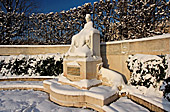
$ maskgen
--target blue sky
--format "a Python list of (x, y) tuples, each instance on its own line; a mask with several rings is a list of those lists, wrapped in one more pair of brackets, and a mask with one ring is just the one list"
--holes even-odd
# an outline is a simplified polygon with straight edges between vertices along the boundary
[(44, 12), (42, 13), (55, 12), (61, 12), (63, 10), (69, 10), (71, 8), (84, 5), (86, 3), (91, 2), (92, 4), (96, 1), (100, 1), (98, 0), (41, 0), (40, 3), (40, 9), (38, 11), (39, 13)]

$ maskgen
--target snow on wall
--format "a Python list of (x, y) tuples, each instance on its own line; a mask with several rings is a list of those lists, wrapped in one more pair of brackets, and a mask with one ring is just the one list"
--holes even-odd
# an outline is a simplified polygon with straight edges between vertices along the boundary
[(122, 40), (120, 41), (106, 42), (101, 43), (101, 45), (105, 45), (106, 43), (106, 45), (113, 44), (117, 44), (129, 42), (138, 42), (143, 41), (154, 40), (159, 39), (170, 38), (170, 34), (162, 34), (164, 35), (159, 35), (151, 37), (138, 39)]
[(102, 77), (104, 77), (108, 80), (108, 84), (109, 83), (113, 86), (117, 87), (121, 86), (125, 84), (123, 79), (121, 75), (120, 74), (108, 69), (102, 67), (99, 72), (101, 75), (102, 73)]
[(16, 47), (20, 47), (18, 48), (23, 47), (49, 47), (47, 48), (52, 47), (70, 47), (70, 45), (0, 45), (0, 48), (11, 47), (9, 48), (13, 47), (11, 48)]

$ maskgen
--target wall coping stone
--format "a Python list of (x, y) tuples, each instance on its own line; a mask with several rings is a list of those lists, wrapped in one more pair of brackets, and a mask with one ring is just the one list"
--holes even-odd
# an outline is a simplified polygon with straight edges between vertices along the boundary
[(167, 34), (159, 35), (157, 35), (152, 37), (148, 37), (139, 39), (135, 39), (125, 40), (117, 41), (105, 42), (101, 43), (101, 45), (105, 45), (114, 44), (126, 43), (131, 42), (137, 42), (144, 41), (155, 40), (159, 39), (170, 38), (170, 33)]
[(31, 47), (29, 48), (34, 47), (69, 47), (71, 45), (0, 45), (1, 48), (6, 47)]

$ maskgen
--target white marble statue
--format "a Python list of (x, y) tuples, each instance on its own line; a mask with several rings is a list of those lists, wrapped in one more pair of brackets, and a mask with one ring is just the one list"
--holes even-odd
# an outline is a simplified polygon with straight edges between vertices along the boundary
[(86, 14), (86, 18), (85, 16), (86, 22), (87, 22), (82, 30), (77, 34), (72, 37), (72, 41), (71, 46), (67, 53), (66, 52), (66, 56), (78, 56), (83, 57), (96, 56), (100, 56), (100, 34), (98, 30), (93, 28), (93, 23), (92, 23), (90, 14)]

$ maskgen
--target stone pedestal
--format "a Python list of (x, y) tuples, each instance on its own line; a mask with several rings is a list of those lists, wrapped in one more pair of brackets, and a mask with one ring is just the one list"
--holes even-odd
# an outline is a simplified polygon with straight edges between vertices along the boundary
[(64, 69), (64, 76), (68, 78), (69, 80), (74, 81), (79, 81), (85, 79), (93, 79), (97, 78), (97, 69), (98, 64), (102, 63), (102, 61), (101, 57), (95, 58), (92, 57), (88, 58), (78, 58), (70, 57), (66, 59), (64, 59), (63, 67)]

